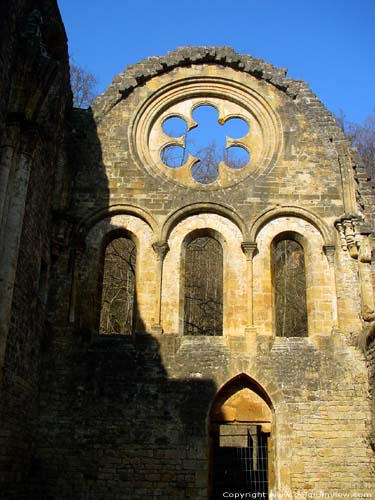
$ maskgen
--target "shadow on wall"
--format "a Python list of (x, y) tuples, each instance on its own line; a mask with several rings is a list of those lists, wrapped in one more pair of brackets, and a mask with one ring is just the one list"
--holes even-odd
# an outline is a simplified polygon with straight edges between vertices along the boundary
[(56, 2), (48, 0), (2, 0), (0, 8), (0, 158), (0, 280), (1, 284), (0, 299), (0, 491), (0, 498), (29, 498), (25, 492), (34, 438), (33, 433), (38, 416), (39, 378), (41, 347), (45, 333), (46, 314), (45, 291), (50, 260), (51, 238), (51, 224), (56, 173), (63, 163), (66, 112), (70, 105), (69, 69), (66, 36)]
[[(103, 259), (103, 244), (99, 241), (95, 248), (88, 248), (79, 236), (80, 220), (96, 215), (92, 207), (99, 212), (110, 205), (108, 182), (103, 162), (100, 143), (91, 111), (75, 110), (73, 114), (69, 159), (74, 174), (72, 196), (63, 198), (58, 211), (56, 233), (60, 238), (56, 242), (53, 267), (50, 279), (49, 316), (52, 327), (45, 343), (40, 400), (40, 412), (35, 441), (33, 462), (30, 472), (30, 499), (37, 500), (99, 499), (103, 500), (151, 498), (156, 490), (160, 490), (164, 498), (199, 498), (199, 491), (207, 487), (208, 459), (207, 413), (217, 389), (211, 380), (169, 379), (166, 363), (173, 363), (176, 338), (168, 335), (156, 337), (143, 333), (128, 335), (92, 335), (99, 327), (100, 264)], [(103, 234), (117, 234), (118, 228), (113, 228), (109, 221), (100, 221)], [(136, 331), (145, 331), (142, 319), (137, 312), (138, 307), (135, 293)], [(99, 264), (92, 273), (91, 259)]]
[(161, 491), (164, 498), (199, 498), (199, 490), (208, 486), (208, 456), (207, 413), (216, 392), (216, 385), (210, 380), (173, 380), (169, 378), (162, 358), (170, 359), (173, 354), (175, 339), (171, 336), (161, 337), (160, 342), (147, 333), (134, 336), (104, 335), (89, 345), (82, 344), (81, 351), (59, 357), (59, 366), (64, 365), (64, 373), (57, 377), (51, 371), (42, 402), (47, 406), (41, 418), (42, 438), (36, 452), (33, 472), (34, 486), (31, 498), (41, 500), (46, 499), (65, 500), (73, 498), (111, 499), (152, 497), (156, 490)]

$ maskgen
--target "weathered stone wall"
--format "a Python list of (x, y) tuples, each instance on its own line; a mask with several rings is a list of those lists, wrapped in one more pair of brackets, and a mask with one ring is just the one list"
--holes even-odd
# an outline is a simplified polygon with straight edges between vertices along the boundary
[[(93, 499), (206, 499), (212, 488), (213, 409), (224, 395), (247, 389), (262, 400), (270, 417), (265, 423), (271, 435), (268, 491), (298, 497), (309, 494), (370, 495), (375, 491), (368, 375), (365, 358), (352, 344), (374, 317), (369, 237), (374, 209), (372, 185), (333, 118), (304, 82), (289, 80), (283, 70), (227, 48), (183, 48), (160, 58), (150, 58), (120, 74), (89, 111), (75, 110), (67, 121), (66, 106), (70, 106), (66, 38), (55, 2), (17, 1), (0, 6), (0, 59), (4, 92), (0, 93), (1, 201), (0, 276), (2, 281), (0, 347), (1, 380), (0, 465), (2, 498), (44, 500)], [(167, 114), (180, 113), (191, 125), (190, 107), (203, 104), (216, 105), (220, 125), (237, 112), (250, 123), (250, 134), (244, 139), (252, 154), (248, 164), (236, 172), (221, 164), (217, 183), (198, 185), (191, 178), (189, 165), (169, 171), (160, 158), (160, 146), (168, 140), (160, 127)], [(214, 235), (223, 247), (223, 337), (183, 336), (184, 245), (194, 233)], [(100, 336), (99, 311), (104, 242), (120, 231), (127, 231), (137, 244), (136, 293), (137, 322), (133, 336)], [(306, 338), (275, 337), (272, 243), (283, 233), (299, 242), (305, 254), (308, 333)], [(373, 381), (373, 345), (369, 343), (367, 357), (371, 385)], [(237, 422), (240, 412), (224, 415), (226, 422)]]
[[(371, 468), (372, 452), (364, 442), (369, 432), (367, 394), (367, 375), (360, 356), (339, 341), (335, 347), (331, 340), (320, 351), (307, 339), (278, 339), (271, 350), (254, 357), (249, 353), (231, 353), (222, 338), (183, 338), (177, 352), (173, 348), (173, 338), (164, 335), (157, 341), (149, 335), (137, 336), (135, 343), (127, 338), (99, 339), (84, 353), (63, 351), (59, 342), (59, 358), (49, 365), (48, 391), (43, 396), (41, 426), (44, 438), (38, 449), (38, 486), (35, 498), (42, 498), (46, 492), (56, 498), (84, 497), (95, 498), (207, 498), (208, 456), (207, 414), (216, 392), (224, 383), (245, 370), (265, 388), (273, 402), (276, 423), (273, 429), (277, 442), (276, 474), (280, 485), (288, 485), (294, 493), (324, 491), (372, 493), (374, 484)], [(279, 388), (281, 379), (285, 389)]]
[[(97, 99), (92, 112), (76, 112), (69, 157), (76, 170), (71, 207), (61, 214), (60, 229), (64, 236), (54, 268), (50, 294), (50, 318), (52, 325), (44, 359), (32, 498), (68, 499), (207, 498), (211, 480), (211, 406), (223, 389), (240, 384), (264, 398), (272, 413), (270, 491), (297, 496), (311, 494), (372, 494), (375, 488), (373, 476), (374, 458), (371, 446), (371, 419), (366, 361), (351, 339), (359, 335), (373, 304), (364, 287), (368, 273), (365, 253), (358, 259), (359, 242), (367, 242), (366, 226), (360, 224), (361, 214), (368, 216), (357, 195), (349, 144), (332, 117), (304, 83), (285, 79), (285, 72), (247, 56), (240, 56), (227, 48), (185, 48), (160, 58), (146, 60), (118, 76), (108, 91)], [(239, 183), (232, 172), (216, 186), (196, 186), (187, 173), (164, 171), (157, 154), (158, 141), (165, 139), (156, 129), (163, 113), (168, 114), (168, 99), (183, 110), (184, 99), (207, 103), (214, 101), (224, 115), (232, 104), (220, 104), (226, 89), (236, 103), (236, 91), (249, 106), (244, 116), (255, 119), (254, 163), (246, 176), (242, 171)], [(194, 231), (215, 235), (224, 248), (224, 321), (222, 337), (191, 337), (183, 335), (183, 283), (184, 243)], [(105, 336), (99, 334), (98, 305), (104, 240), (119, 229), (130, 233), (137, 245), (136, 296), (139, 319), (134, 336)], [(292, 235), (301, 245), (305, 253), (309, 336), (305, 338), (275, 338), (272, 262), (272, 243), (281, 234)], [(194, 81), (202, 86), (195, 92)]]
[(0, 301), (1, 326), (0, 339), (0, 492), (1, 498), (18, 499), (27, 498), (26, 487), (30, 477), (33, 433), (37, 418), (41, 346), (45, 336), (46, 298), (52, 229), (52, 202), (57, 165), (62, 157), (66, 105), (70, 103), (68, 59), (65, 31), (55, 2), (7, 1), (1, 4), (1, 34), (0, 55), (1, 59), (0, 144), (1, 172), (0, 209), (1, 223), (0, 246), (0, 274), (2, 291)]

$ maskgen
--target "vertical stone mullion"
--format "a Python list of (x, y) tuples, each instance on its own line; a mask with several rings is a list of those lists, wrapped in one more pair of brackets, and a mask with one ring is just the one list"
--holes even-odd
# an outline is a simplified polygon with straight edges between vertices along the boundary
[(153, 333), (163, 333), (161, 313), (161, 303), (163, 280), (163, 273), (164, 259), (169, 249), (168, 243), (162, 242), (155, 242), (152, 246), (157, 258), (156, 283), (156, 290), (155, 311), (154, 315), (155, 319), (155, 323), (152, 327)]
[(254, 322), (253, 299), (253, 259), (255, 252), (257, 248), (257, 244), (249, 242), (243, 242), (241, 245), (243, 251), (246, 257), (247, 265), (247, 271), (248, 293), (248, 303), (247, 326), (248, 329), (254, 329)]
[(336, 279), (335, 266), (335, 245), (324, 245), (324, 251), (327, 257), (329, 265), (330, 273), (330, 277), (332, 296), (332, 328), (334, 332), (338, 327), (338, 316), (337, 293)]

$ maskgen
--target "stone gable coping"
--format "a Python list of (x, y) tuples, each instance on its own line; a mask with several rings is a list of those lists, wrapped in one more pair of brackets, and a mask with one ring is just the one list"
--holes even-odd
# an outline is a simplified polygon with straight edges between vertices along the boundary
[(279, 89), (287, 93), (295, 99), (302, 82), (297, 82), (286, 77), (287, 70), (283, 68), (277, 68), (270, 64), (249, 55), (242, 55), (235, 52), (233, 48), (225, 46), (219, 47), (207, 47), (179, 47), (174, 51), (168, 52), (166, 56), (159, 57), (155, 56), (147, 58), (136, 64), (128, 66), (125, 70), (114, 78), (112, 83), (105, 92), (98, 97), (93, 105), (93, 109), (98, 120), (103, 116), (122, 99), (127, 97), (135, 88), (154, 77), (173, 70), (178, 67), (189, 66), (195, 64), (217, 64), (230, 67), (236, 70), (248, 73), (255, 77), (269, 82)]
[(361, 168), (361, 162), (352, 150), (350, 142), (332, 114), (314, 93), (305, 81), (287, 78), (287, 68), (277, 68), (261, 59), (237, 53), (231, 46), (185, 46), (169, 52), (164, 56), (155, 56), (149, 57), (135, 64), (127, 66), (124, 71), (117, 75), (105, 92), (98, 96), (92, 106), (93, 116), (98, 124), (108, 112), (137, 88), (154, 77), (167, 73), (178, 67), (190, 66), (196, 64), (214, 64), (224, 66), (247, 73), (257, 78), (268, 82), (286, 94), (303, 108), (311, 123), (321, 130), (328, 140), (346, 147), (353, 157), (353, 161)]
[(127, 66), (124, 71), (116, 76), (105, 92), (97, 97), (92, 107), (95, 117), (98, 122), (119, 102), (130, 94), (136, 88), (154, 77), (173, 70), (178, 67), (188, 66), (196, 64), (216, 64), (229, 67), (249, 74), (259, 79), (263, 79), (285, 93), (294, 100), (308, 107), (310, 118), (324, 127), (328, 135), (339, 141), (345, 141), (346, 137), (337, 125), (335, 119), (331, 113), (313, 92), (305, 81), (287, 78), (287, 68), (275, 68), (271, 63), (267, 63), (261, 59), (237, 53), (234, 49), (228, 46), (196, 46), (179, 47), (174, 51), (170, 51), (164, 56), (153, 56), (145, 59), (136, 64)]

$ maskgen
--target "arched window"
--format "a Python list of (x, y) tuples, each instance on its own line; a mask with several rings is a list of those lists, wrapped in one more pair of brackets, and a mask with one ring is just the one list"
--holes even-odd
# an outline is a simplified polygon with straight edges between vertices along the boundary
[(306, 278), (304, 252), (302, 247), (290, 234), (276, 240), (273, 246), (273, 274), (275, 298), (275, 317), (276, 335), (284, 337), (303, 337), (307, 336), (308, 327), (307, 320), (306, 289)]
[(222, 246), (218, 240), (206, 234), (202, 234), (197, 236), (193, 239), (187, 241), (185, 252), (185, 263), (184, 274), (185, 278), (184, 289), (184, 335), (208, 335), (213, 336), (222, 335), (223, 331), (223, 251)]
[(104, 259), (101, 300), (100, 331), (101, 334), (132, 334), (134, 326), (135, 296), (135, 276), (136, 254), (136, 246), (130, 238), (126, 237), (117, 237), (109, 242), (105, 248)]

